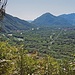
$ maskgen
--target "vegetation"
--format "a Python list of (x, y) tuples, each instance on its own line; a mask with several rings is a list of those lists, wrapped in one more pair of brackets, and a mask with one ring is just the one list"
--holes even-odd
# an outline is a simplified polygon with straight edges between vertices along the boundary
[(12, 15), (5, 14), (5, 9), (7, 2), (7, 0), (0, 0), (0, 20), (0, 75), (75, 75), (75, 16), (74, 18), (75, 14), (74, 13), (66, 15), (67, 14), (56, 16), (55, 16), (49, 13), (46, 13), (41, 16), (37, 18), (33, 21), (29, 23), (29, 22), (22, 20), (16, 17), (10, 16)]
[(42, 56), (42, 54), (46, 54), (50, 55), (49, 54), (53, 57), (57, 59), (67, 58), (71, 60), (73, 60), (75, 56), (74, 57), (75, 53), (75, 34), (74, 36), (75, 32), (74, 27), (73, 28), (69, 27), (71, 28), (60, 28), (54, 27), (48, 28), (44, 27), (46, 28), (37, 28), (33, 30), (25, 31), (21, 32), (23, 31), (15, 32), (11, 33), (1, 34), (1, 36), (0, 40), (5, 41), (7, 41), (8, 40), (10, 44), (14, 46), (14, 45), (18, 45), (17, 46), (21, 44), (22, 44), (26, 45), (24, 46), (27, 51), (28, 49), (28, 52), (33, 52), (33, 50), (35, 50), (41, 53)]
[(14, 45), (14, 47), (10, 45), (6, 42), (0, 42), (0, 53), (1, 51), (0, 56), (0, 75), (33, 75), (31, 74), (38, 75), (74, 75), (75, 73), (75, 61), (65, 60), (57, 60), (54, 58), (48, 55), (44, 55), (44, 57), (40, 57), (39, 55), (40, 54), (36, 52), (36, 51), (32, 53), (28, 53), (27, 51), (23, 49), (23, 46), (21, 46), (18, 48), (17, 49)]
[(43, 26), (45, 27), (56, 26), (64, 26), (62, 27), (68, 26), (66, 27), (71, 26), (75, 26), (75, 13), (67, 14), (63, 14), (56, 16), (48, 12), (40, 16), (35, 19), (33, 19), (35, 20), (31, 22), (31, 23), (36, 25), (40, 27), (44, 27)]
[(8, 14), (5, 14), (5, 16), (3, 20), (0, 20), (0, 30), (3, 32), (7, 32), (18, 31), (21, 30), (19, 31), (23, 30), (21, 31), (26, 30), (27, 30), (33, 27), (31, 24), (24, 20), (22, 20), (16, 17), (14, 17)]
[(50, 27), (51, 28), (47, 27), (49, 28), (34, 28), (31, 30), (23, 31), (8, 33), (0, 33), (0, 75), (75, 75), (75, 34), (74, 36), (75, 32), (75, 30), (74, 32), (75, 28), (74, 27), (66, 28)]

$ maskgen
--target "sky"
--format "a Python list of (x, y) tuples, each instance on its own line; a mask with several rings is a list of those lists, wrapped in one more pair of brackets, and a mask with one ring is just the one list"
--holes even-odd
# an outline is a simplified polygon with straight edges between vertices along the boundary
[(57, 16), (58, 15), (64, 14), (75, 13), (75, 0), (8, 0), (8, 3), (6, 8), (6, 12), (11, 15), (25, 20), (33, 20), (39, 16), (47, 12), (51, 13), (52, 14)]

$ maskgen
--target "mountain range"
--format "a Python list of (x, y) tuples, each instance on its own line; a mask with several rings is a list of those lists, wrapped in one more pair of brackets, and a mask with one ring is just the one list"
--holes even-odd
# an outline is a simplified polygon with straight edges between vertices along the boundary
[(55, 16), (50, 13), (46, 13), (44, 14), (39, 17), (33, 20), (35, 21), (32, 21), (32, 24), (34, 24), (38, 26), (53, 26), (51, 25), (60, 26), (70, 26), (75, 25), (75, 13), (68, 14), (58, 15), (60, 16)]
[(16, 17), (14, 17), (8, 14), (6, 14), (3, 20), (4, 21), (0, 21), (0, 30), (8, 32), (13, 31), (22, 30), (26, 30), (30, 29), (34, 27), (38, 27), (36, 26), (40, 27), (53, 26), (75, 26), (75, 13), (68, 14), (64, 14), (57, 16), (53, 15), (50, 13), (46, 13), (40, 16), (35, 19), (33, 20), (35, 21), (28, 20), (30, 21), (27, 21), (20, 19)]

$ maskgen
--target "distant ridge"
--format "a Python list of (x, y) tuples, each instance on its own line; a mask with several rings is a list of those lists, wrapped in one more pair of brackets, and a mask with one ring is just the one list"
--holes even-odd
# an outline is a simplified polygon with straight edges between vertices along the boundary
[(65, 14), (58, 16), (65, 19), (69, 22), (72, 24), (70, 25), (75, 25), (75, 13), (70, 13), (72, 14)]
[(64, 14), (64, 15), (55, 16), (50, 13), (46, 13), (44, 14), (39, 17), (33, 20), (35, 21), (32, 21), (32, 24), (35, 24), (37, 26), (51, 26), (53, 25), (58, 26), (56, 25), (63, 26), (70, 26), (75, 25), (75, 13), (67, 14), (69, 15)]

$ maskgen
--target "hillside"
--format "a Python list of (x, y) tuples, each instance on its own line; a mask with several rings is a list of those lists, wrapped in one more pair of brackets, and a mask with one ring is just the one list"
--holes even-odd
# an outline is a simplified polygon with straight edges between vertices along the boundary
[(2, 28), (2, 31), (6, 31), (7, 32), (15, 30), (15, 31), (18, 30), (26, 30), (32, 28), (32, 25), (28, 22), (24, 20), (22, 20), (16, 17), (14, 17), (8, 14), (6, 14), (4, 19), (1, 23), (0, 21), (1, 24), (0, 24)]
[(49, 25), (53, 23), (55, 21), (56, 17), (57, 16), (53, 16), (53, 15), (49, 13), (46, 13), (42, 15), (34, 20), (32, 23), (36, 25)]
[[(38, 26), (54, 26), (52, 25), (58, 26), (56, 25), (61, 26), (69, 26), (73, 25), (72, 22), (72, 21), (75, 22), (75, 20), (74, 19), (70, 20), (70, 18), (68, 21), (68, 17), (66, 18), (62, 16), (64, 15), (60, 16), (55, 16), (49, 13), (46, 13), (37, 18), (31, 23), (34, 24)], [(75, 16), (74, 14), (73, 16)], [(70, 23), (70, 21), (71, 21), (71, 22)]]
[(72, 14), (65, 14), (58, 16), (65, 19), (73, 25), (75, 25), (75, 13), (70, 13)]

